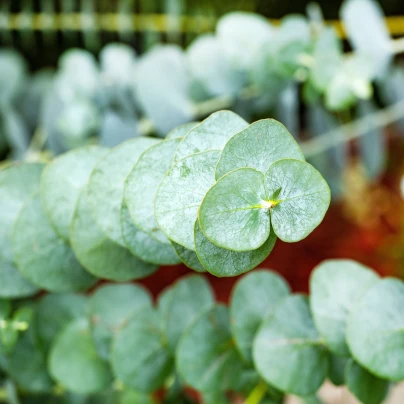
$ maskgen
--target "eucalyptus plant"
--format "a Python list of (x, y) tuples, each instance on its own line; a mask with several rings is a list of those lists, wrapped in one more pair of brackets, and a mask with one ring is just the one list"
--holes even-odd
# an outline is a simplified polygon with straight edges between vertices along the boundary
[(11, 379), (24, 400), (26, 394), (39, 395), (41, 402), (86, 402), (130, 404), (159, 402), (153, 393), (162, 388), (166, 392), (164, 402), (193, 402), (187, 392), (190, 388), (197, 391), (205, 403), (230, 403), (232, 396), (242, 397), (248, 404), (267, 403), (282, 403), (286, 395), (293, 394), (312, 401), (323, 382), (328, 379), (336, 385), (345, 385), (363, 404), (376, 404), (384, 401), (393, 383), (404, 380), (400, 304), (404, 297), (404, 283), (394, 278), (382, 279), (372, 270), (354, 261), (338, 259), (325, 261), (315, 268), (310, 278), (310, 295), (292, 294), (284, 279), (271, 270), (261, 268), (239, 279), (232, 292), (228, 306), (216, 303), (210, 285), (202, 275), (187, 275), (162, 291), (155, 305), (145, 287), (132, 283), (101, 285), (88, 295), (68, 293), (46, 295), (35, 301), (15, 305), (4, 299), (0, 303), (1, 339), (0, 364), (3, 374)]
[(249, 271), (267, 258), (279, 238), (286, 242), (297, 242), (308, 236), (322, 221), (330, 202), (330, 191), (321, 174), (305, 161), (298, 144), (282, 124), (272, 119), (266, 119), (250, 124), (232, 111), (219, 111), (202, 121), (183, 125), (170, 132), (165, 140), (149, 137), (137, 137), (110, 149), (94, 145), (75, 149), (59, 156), (48, 163), (24, 163), (11, 166), (0, 172), (1, 215), (2, 219), (1, 272), (4, 281), (0, 286), (0, 297), (20, 297), (35, 294), (38, 288), (59, 292), (85, 290), (95, 284), (97, 278), (120, 281), (144, 278), (155, 271), (160, 265), (173, 265), (182, 262), (198, 272), (207, 271), (218, 276), (233, 276)]

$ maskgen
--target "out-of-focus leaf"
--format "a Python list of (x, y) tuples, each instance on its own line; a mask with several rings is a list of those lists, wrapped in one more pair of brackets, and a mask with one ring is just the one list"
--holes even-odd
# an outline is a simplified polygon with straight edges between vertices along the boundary
[(263, 16), (256, 14), (244, 12), (233, 12), (227, 14), (219, 20), (216, 29), (218, 39), (222, 46), (223, 50), (229, 59), (231, 64), (242, 69), (250, 69), (257, 61), (257, 57), (261, 49), (273, 36), (273, 29), (267, 20)]
[(11, 49), (0, 49), (0, 69), (1, 73), (0, 80), (0, 104), (8, 103), (12, 102), (18, 93), (22, 90), (26, 77), (26, 69), (27, 71), (26, 63), (19, 53)]
[(374, 0), (345, 0), (341, 9), (341, 18), (350, 41), (354, 49), (359, 53), (371, 56), (375, 63), (375, 74), (380, 77), (385, 74), (393, 54), (391, 41), (387, 25), (384, 20), (384, 16), (383, 11), (378, 2)]
[(95, 345), (91, 335), (90, 328), (87, 319), (78, 319), (73, 321), (62, 330), (55, 339), (49, 355), (49, 370), (54, 379), (71, 391), (81, 394), (99, 392), (107, 388), (111, 382), (112, 376), (107, 362), (101, 359), (97, 354)]
[[(380, 94), (384, 103), (388, 105), (393, 104), (399, 102), (404, 99), (404, 66), (395, 66), (390, 69), (389, 73), (385, 75), (382, 80), (378, 81), (378, 86), (380, 90)], [(402, 118), (396, 122), (398, 133), (402, 136), (404, 136), (404, 118)]]
[[(189, 75), (187, 71), (185, 57), (182, 51), (179, 47), (172, 45), (162, 45), (155, 48), (140, 59), (135, 70), (135, 85), (136, 97), (141, 107), (147, 116), (153, 123), (159, 135), (163, 137), (172, 129), (177, 126), (192, 120), (193, 116), (193, 105), (189, 98), (188, 93), (190, 82)], [(162, 74), (162, 66), (164, 66), (164, 74)]]
[(100, 115), (98, 109), (90, 100), (83, 98), (73, 99), (73, 100), (65, 106), (62, 112), (57, 119), (56, 126), (62, 136), (62, 141), (69, 149), (83, 146), (88, 142), (88, 138), (96, 133), (100, 125)]
[(298, 86), (296, 83), (292, 83), (282, 91), (276, 105), (276, 110), (275, 114), (278, 121), (282, 122), (283, 124), (294, 137), (295, 139), (299, 138), (300, 127), (299, 116), (299, 93)]
[[(331, 189), (333, 198), (337, 198), (341, 196), (343, 190), (342, 177), (344, 166), (345, 168), (348, 155), (348, 145), (344, 142), (324, 152), (311, 157), (310, 162), (320, 171), (327, 181)], [(316, 103), (308, 108), (307, 119), (309, 131), (312, 137), (322, 135), (338, 127), (339, 125), (337, 120), (321, 106)]]
[(188, 47), (186, 55), (189, 68), (192, 75), (204, 85), (213, 96), (227, 95), (236, 93), (242, 87), (244, 83), (243, 75), (233, 67), (233, 69), (225, 53), (225, 50), (219, 40), (213, 34), (206, 34), (199, 37)]
[[(375, 180), (382, 174), (386, 165), (387, 157), (387, 148), (385, 134), (383, 128), (370, 128), (369, 131), (358, 139), (360, 155), (367, 174), (370, 180)], [(376, 108), (374, 104), (370, 102), (363, 101), (358, 104), (358, 113), (359, 117), (366, 117), (376, 112)]]
[(96, 61), (93, 55), (87, 51), (81, 49), (73, 48), (65, 52), (61, 57), (58, 64), (60, 71), (57, 78), (56, 85), (56, 89), (62, 93), (66, 97), (75, 93), (84, 97), (94, 95), (99, 78), (99, 73)]
[(4, 105), (0, 112), (1, 131), (3, 132), (9, 146), (11, 150), (11, 154), (13, 158), (18, 159), (22, 159), (25, 153), (28, 148), (30, 140), (28, 131), (24, 121), (20, 115), (15, 111), (13, 107), (6, 105)]

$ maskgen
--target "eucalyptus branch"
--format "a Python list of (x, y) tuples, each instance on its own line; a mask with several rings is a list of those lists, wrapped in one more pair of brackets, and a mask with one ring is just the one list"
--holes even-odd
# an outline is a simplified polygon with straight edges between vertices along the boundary
[(301, 143), (302, 150), (307, 158), (314, 156), (340, 144), (350, 141), (365, 135), (373, 129), (384, 127), (397, 121), (404, 117), (404, 100), (403, 100), (390, 106), (339, 127), (321, 135)]

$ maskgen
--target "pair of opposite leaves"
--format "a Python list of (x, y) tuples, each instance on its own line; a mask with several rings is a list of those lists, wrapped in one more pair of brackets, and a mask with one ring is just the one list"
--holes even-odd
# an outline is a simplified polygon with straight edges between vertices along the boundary
[[(330, 192), (327, 184), (318, 171), (305, 161), (299, 146), (283, 125), (271, 119), (260, 120), (248, 126), (239, 116), (226, 111), (222, 111), (208, 118), (189, 132), (179, 144), (175, 157), (176, 163), (167, 173), (160, 185), (155, 200), (155, 217), (162, 232), (171, 240), (190, 250), (195, 251), (204, 265), (202, 246), (210, 243), (210, 249), (220, 248), (234, 252), (245, 252), (260, 249), (271, 236), (271, 222), (275, 234), (284, 241), (293, 242), (303, 239), (321, 222), (328, 208), (330, 200)], [(220, 145), (207, 141), (205, 126), (217, 114), (232, 114), (226, 120), (242, 121), (245, 125), (238, 124), (239, 128)], [(232, 122), (232, 127), (238, 127)]]

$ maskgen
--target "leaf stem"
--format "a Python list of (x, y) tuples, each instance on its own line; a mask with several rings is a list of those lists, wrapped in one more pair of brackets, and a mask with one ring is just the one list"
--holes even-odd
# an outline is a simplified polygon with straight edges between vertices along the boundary
[(260, 381), (250, 393), (248, 397), (246, 399), (244, 403), (245, 404), (259, 404), (262, 400), (264, 397), (266, 393), (268, 388), (266, 384), (263, 380), (260, 380)]

